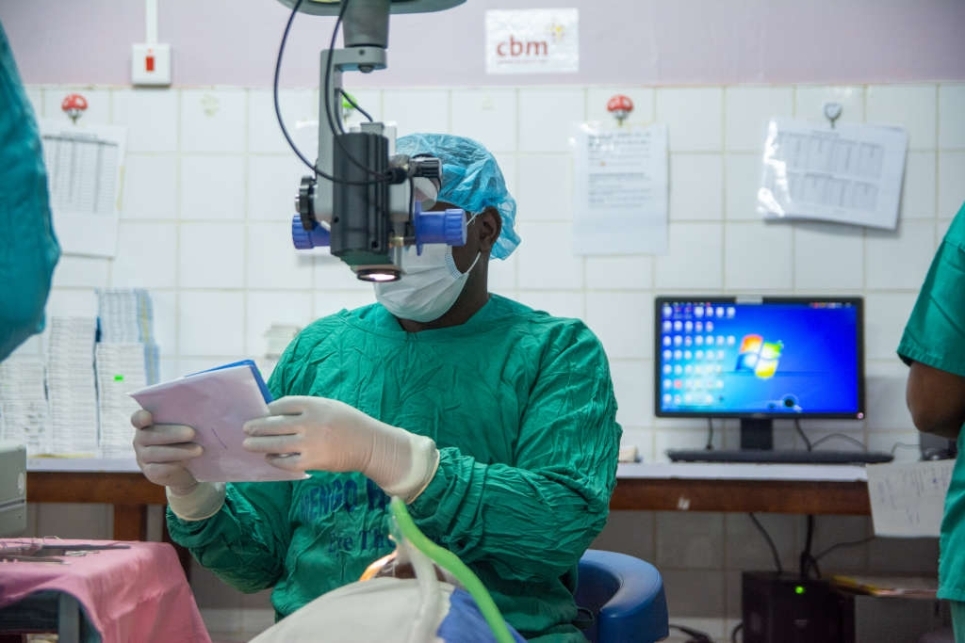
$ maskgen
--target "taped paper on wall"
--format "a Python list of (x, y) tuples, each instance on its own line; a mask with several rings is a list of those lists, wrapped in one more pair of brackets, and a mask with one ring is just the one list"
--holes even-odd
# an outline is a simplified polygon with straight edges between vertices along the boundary
[(900, 464), (883, 464), (867, 465), (868, 488), (875, 536), (908, 537), (938, 537), (944, 510), (944, 502), (955, 463), (954, 459)]

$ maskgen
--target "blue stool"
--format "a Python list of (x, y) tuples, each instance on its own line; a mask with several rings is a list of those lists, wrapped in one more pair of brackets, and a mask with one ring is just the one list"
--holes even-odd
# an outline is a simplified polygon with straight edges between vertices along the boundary
[(593, 626), (583, 632), (591, 643), (653, 643), (669, 636), (668, 614), (661, 574), (654, 566), (642, 560), (625, 554), (595, 550), (587, 550), (579, 561), (576, 605), (592, 612), (594, 616)]

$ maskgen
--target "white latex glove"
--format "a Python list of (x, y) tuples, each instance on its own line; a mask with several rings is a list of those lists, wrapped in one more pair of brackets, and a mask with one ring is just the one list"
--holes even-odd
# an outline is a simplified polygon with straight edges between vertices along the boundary
[(266, 454), (266, 459), (275, 466), (290, 471), (322, 470), (332, 472), (358, 471), (370, 478), (388, 494), (398, 496), (407, 502), (414, 501), (435, 475), (439, 460), (439, 453), (433, 440), (381, 422), (344, 403), (326, 398), (302, 396), (288, 396), (268, 404), (270, 416), (249, 421), (243, 427), (248, 436), (242, 445), (249, 451)]
[(198, 520), (209, 517), (219, 510), (224, 500), (224, 486), (210, 483), (199, 483), (186, 467), (186, 462), (202, 454), (202, 447), (193, 441), (196, 432), (190, 426), (155, 424), (150, 413), (142, 409), (132, 414), (131, 421), (136, 430), (133, 442), (138, 465), (147, 479), (156, 484), (165, 486), (170, 506), (176, 515), (186, 520)]

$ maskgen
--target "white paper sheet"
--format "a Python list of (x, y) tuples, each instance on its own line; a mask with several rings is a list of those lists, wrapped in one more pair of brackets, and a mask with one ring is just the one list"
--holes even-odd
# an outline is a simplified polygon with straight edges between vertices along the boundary
[(905, 537), (938, 536), (944, 509), (944, 503), (955, 460), (941, 460), (902, 464), (879, 464), (867, 466), (868, 485), (875, 536)]
[(907, 134), (902, 128), (870, 125), (842, 124), (833, 129), (805, 122), (786, 119), (773, 119), (769, 122), (765, 144), (761, 185), (758, 191), (758, 211), (766, 219), (784, 219), (807, 218), (886, 229), (896, 228), (908, 139)]
[(303, 474), (284, 471), (269, 464), (262, 454), (248, 452), (241, 446), (244, 439), (243, 425), (247, 420), (268, 416), (268, 409), (254, 376), (248, 366), (238, 366), (189, 376), (138, 390), (130, 393), (141, 406), (152, 414), (155, 424), (186, 424), (196, 430), (196, 442), (202, 446), (205, 453), (189, 462), (188, 468), (198, 481), (221, 482), (294, 480), (308, 477)]
[(81, 126), (57, 120), (41, 119), (39, 123), (47, 172), (54, 229), (64, 254), (112, 257), (116, 255), (118, 209), (126, 136), (126, 128), (107, 126)]
[(664, 123), (647, 127), (625, 127), (617, 129), (607, 129), (585, 123), (577, 129), (575, 163), (575, 207), (573, 233), (573, 248), (576, 255), (664, 254), (667, 250), (668, 190), (668, 128)]

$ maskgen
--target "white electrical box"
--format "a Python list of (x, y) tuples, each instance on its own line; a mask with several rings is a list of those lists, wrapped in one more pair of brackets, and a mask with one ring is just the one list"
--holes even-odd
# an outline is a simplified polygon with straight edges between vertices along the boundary
[(171, 82), (171, 50), (169, 44), (134, 44), (132, 51), (132, 84), (146, 86), (169, 86)]

